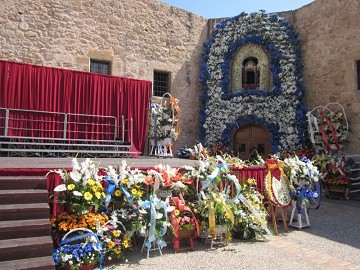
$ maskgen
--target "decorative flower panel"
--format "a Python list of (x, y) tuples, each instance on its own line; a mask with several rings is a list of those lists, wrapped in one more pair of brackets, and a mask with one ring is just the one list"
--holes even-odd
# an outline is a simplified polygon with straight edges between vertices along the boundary
[[(270, 15), (260, 12), (251, 14), (242, 13), (238, 16), (224, 20), (215, 26), (210, 39), (204, 46), (201, 69), (200, 80), (202, 84), (200, 124), (200, 137), (203, 143), (207, 146), (223, 145), (229, 147), (231, 143), (233, 129), (248, 123), (260, 124), (268, 128), (271, 134), (270, 140), (272, 151), (295, 149), (304, 142), (305, 121), (304, 116), (307, 110), (302, 100), (304, 90), (302, 82), (302, 63), (300, 55), (300, 42), (297, 34), (286, 20), (276, 15)], [(242, 68), (242, 61), (251, 56), (257, 58), (261, 69), (266, 67), (266, 57), (269, 62), (269, 73), (270, 79), (266, 82), (266, 77), (260, 77), (260, 84), (258, 89), (247, 89), (239, 91), (240, 87), (239, 82), (233, 81), (235, 77), (241, 80), (242, 75), (240, 70), (231, 67)]]

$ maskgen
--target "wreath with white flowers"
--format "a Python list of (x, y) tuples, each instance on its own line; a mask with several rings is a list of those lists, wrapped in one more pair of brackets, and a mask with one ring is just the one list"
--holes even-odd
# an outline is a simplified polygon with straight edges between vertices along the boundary
[[(304, 89), (302, 82), (302, 63), (300, 55), (300, 42), (297, 34), (286, 20), (276, 15), (269, 15), (262, 12), (249, 14), (243, 13), (235, 17), (223, 20), (215, 26), (210, 39), (204, 46), (204, 51), (201, 58), (201, 70), (200, 79), (202, 86), (200, 117), (200, 138), (203, 144), (209, 147), (220, 145), (230, 147), (233, 130), (248, 123), (259, 124), (268, 128), (271, 134), (270, 143), (272, 152), (295, 149), (305, 141), (305, 119), (306, 107), (302, 100)], [(233, 92), (230, 88), (231, 61), (238, 49), (242, 46), (251, 43), (261, 45), (268, 53), (273, 85), (272, 91), (259, 89), (251, 90), (245, 90)]]

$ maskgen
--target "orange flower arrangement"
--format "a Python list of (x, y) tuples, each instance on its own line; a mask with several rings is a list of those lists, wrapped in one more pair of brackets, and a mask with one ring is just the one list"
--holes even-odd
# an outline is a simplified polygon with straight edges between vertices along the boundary
[(62, 212), (57, 216), (50, 219), (51, 224), (52, 228), (53, 228), (60, 232), (66, 232), (78, 228), (86, 228), (95, 231), (97, 230), (98, 226), (103, 226), (109, 219), (107, 215), (103, 215), (99, 213), (90, 212), (86, 214), (83, 214), (78, 216), (72, 213)]

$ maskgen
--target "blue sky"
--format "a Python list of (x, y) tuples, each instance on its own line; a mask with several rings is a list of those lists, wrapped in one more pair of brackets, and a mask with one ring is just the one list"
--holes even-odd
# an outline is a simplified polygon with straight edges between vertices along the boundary
[(209, 18), (232, 17), (244, 12), (250, 13), (255, 12), (261, 10), (265, 10), (267, 13), (294, 10), (315, 1), (313, 0), (255, 0), (257, 1), (249, 0), (158, 0), (160, 1), (183, 9), (202, 16)]

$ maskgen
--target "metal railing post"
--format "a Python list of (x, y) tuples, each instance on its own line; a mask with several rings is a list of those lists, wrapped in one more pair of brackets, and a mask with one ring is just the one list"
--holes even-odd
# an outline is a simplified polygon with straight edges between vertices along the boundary
[(4, 136), (8, 136), (8, 132), (9, 120), (9, 109), (6, 109), (5, 117)]
[(63, 134), (63, 138), (65, 139), (67, 138), (66, 134), (67, 136), (67, 128), (68, 118), (68, 114), (64, 114), (64, 125)]
[(118, 121), (118, 118), (116, 117), (114, 117), (114, 123), (115, 121), (114, 129), (115, 127), (114, 134), (114, 140), (116, 140), (117, 136)]
[(131, 135), (131, 141), (130, 142), (132, 146), (133, 144), (133, 118), (131, 118), (131, 131), (130, 129)]
[(125, 137), (124, 139), (125, 135), (125, 122), (123, 114), (122, 117), (122, 142), (126, 141), (125, 140)]

